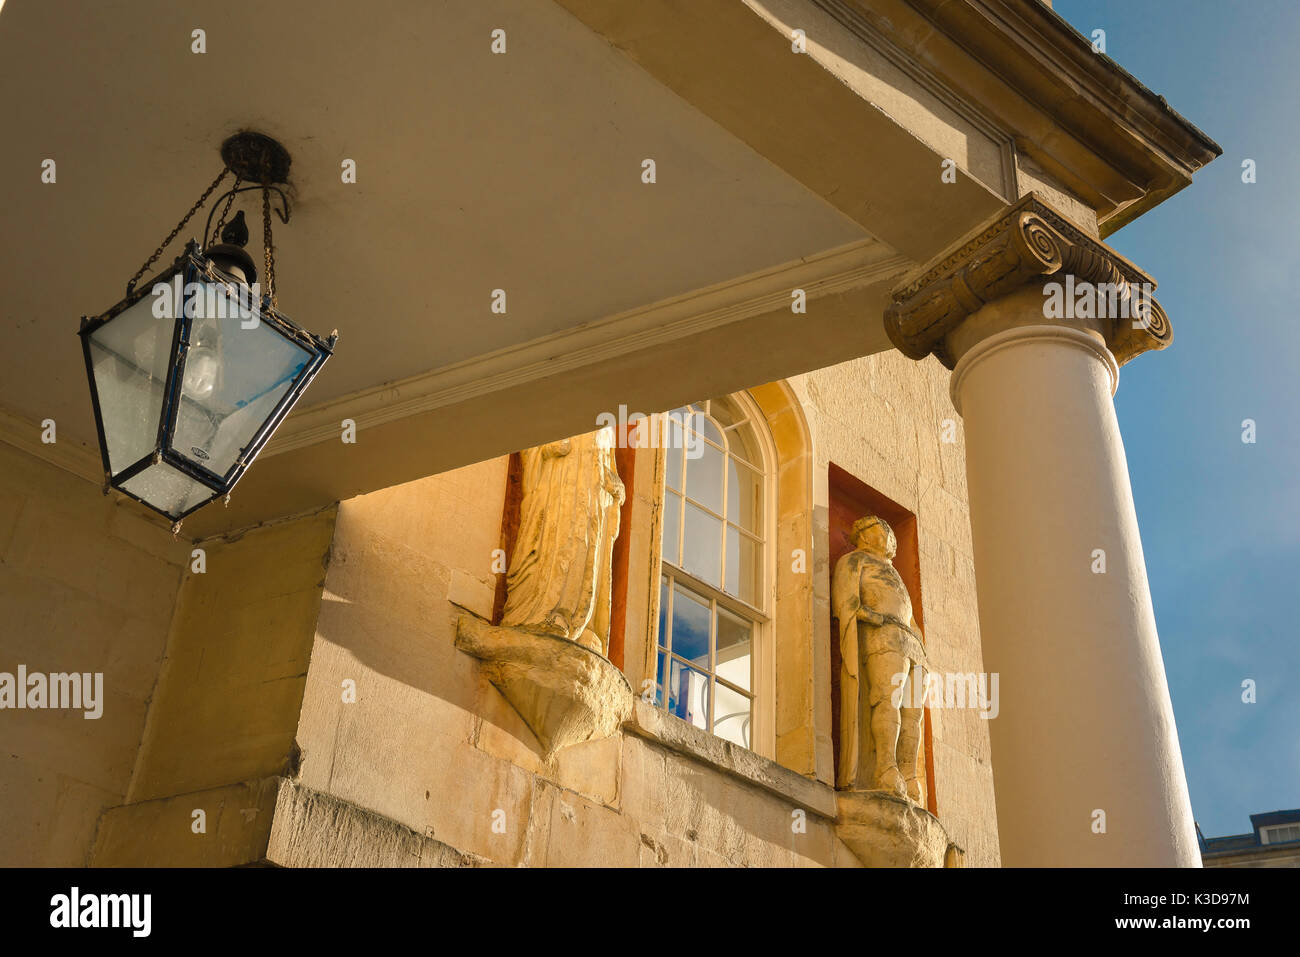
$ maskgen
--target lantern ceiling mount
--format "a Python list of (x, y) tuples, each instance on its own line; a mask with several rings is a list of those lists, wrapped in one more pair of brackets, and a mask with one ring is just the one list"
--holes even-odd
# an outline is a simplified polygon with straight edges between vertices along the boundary
[(242, 131), (225, 140), (220, 150), (224, 165), (241, 180), (266, 185), (287, 183), (292, 158), (282, 144), (267, 135), (254, 131)]

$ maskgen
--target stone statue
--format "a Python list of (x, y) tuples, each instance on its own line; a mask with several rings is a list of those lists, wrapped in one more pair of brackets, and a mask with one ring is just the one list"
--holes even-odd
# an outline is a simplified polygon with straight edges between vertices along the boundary
[[(841, 670), (840, 748), (837, 787), (845, 790), (884, 790), (919, 804), (922, 796), (918, 765), (923, 708), (906, 706), (920, 700), (925, 684), (926, 657), (907, 588), (891, 562), (898, 545), (890, 524), (875, 516), (865, 516), (854, 523), (850, 535), (854, 550), (841, 557), (833, 571), (832, 606), (839, 623)], [(901, 689), (901, 708), (895, 692)]]
[(614, 463), (612, 429), (608, 428), (522, 451), (522, 499), (518, 536), (510, 561), (502, 626), (570, 640), (607, 657), (610, 619), (612, 546), (619, 532), (620, 509), (626, 497)]

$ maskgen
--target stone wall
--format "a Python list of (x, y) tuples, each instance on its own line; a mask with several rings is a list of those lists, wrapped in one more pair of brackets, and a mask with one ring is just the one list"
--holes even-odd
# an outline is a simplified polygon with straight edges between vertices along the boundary
[[(544, 755), (520, 717), (453, 641), (459, 616), (491, 617), (508, 459), (500, 458), (352, 499), (330, 509), (205, 543), (206, 572), (189, 570), (191, 547), (120, 499), (3, 445), (0, 450), (0, 592), (10, 625), (0, 638), (0, 670), (104, 671), (107, 703), (98, 723), (67, 712), (2, 712), (6, 751), (0, 755), (0, 863), (192, 864), (631, 865), (856, 865), (835, 834), (830, 702), (827, 471), (832, 462), (917, 515), (926, 639), (935, 671), (980, 672), (981, 667), (960, 423), (948, 402), (946, 372), (933, 359), (916, 364), (890, 352), (751, 390), (783, 458), (777, 486), (780, 547), (812, 543), (810, 574), (778, 574), (777, 743), (774, 761), (740, 749), (637, 701), (633, 718), (613, 737)], [(972, 866), (996, 865), (999, 860), (986, 722), (973, 710), (931, 711), (937, 814)], [(623, 666), (639, 692), (654, 613), (656, 472), (651, 456), (637, 455), (631, 527)], [(192, 828), (196, 808), (208, 815), (205, 833)], [(956, 441), (940, 441), (946, 419), (952, 419)]]
[[(453, 648), (455, 621), (463, 611), (490, 612), (493, 583), (492, 550), (497, 547), (507, 460), (498, 459), (342, 503), (298, 735), (302, 756), (299, 784), (381, 816), (476, 859), (504, 865), (852, 864), (831, 830), (831, 791), (676, 721), (665, 731), (654, 710), (638, 702), (638, 720), (613, 737), (568, 748), (545, 760), (523, 721), (479, 672), (479, 662)], [(344, 701), (348, 680), (355, 682), (356, 702)]]
[(187, 571), (172, 620), (164, 663), (141, 744), (137, 766), (127, 797), (129, 804), (200, 791), (285, 772), (295, 759), (294, 744), (334, 529), (333, 507), (314, 514), (252, 530), (228, 540), (218, 539), (202, 542), (206, 565), (203, 574)]
[(0, 720), (0, 865), (75, 866), (86, 865), (97, 822), (104, 808), (121, 803), (126, 793), (163, 653), (178, 586), (190, 551), (188, 543), (175, 541), (163, 525), (142, 518), (137, 507), (47, 463), (0, 442), (0, 672), (15, 674), (20, 664), (30, 673), (103, 672), (102, 717), (87, 720), (82, 710), (2, 710)]
[[(546, 760), (521, 718), (481, 674), (479, 663), (453, 647), (456, 619), (467, 611), (489, 619), (496, 579), (491, 562), (498, 546), (508, 460), (498, 459), (350, 500), (340, 510), (297, 739), (303, 754), (298, 784), (397, 823), (472, 860), (502, 864), (853, 864), (852, 857), (833, 836), (833, 793), (830, 789), (829, 570), (827, 566), (826, 471), (831, 461), (917, 514), (926, 630), (935, 671), (982, 671), (959, 421), (946, 396), (947, 373), (933, 359), (919, 364), (888, 353), (792, 379), (811, 439), (813, 620), (796, 622), (812, 632), (811, 653), (779, 658), (783, 668), (800, 661), (812, 674), (778, 676), (791, 688), (807, 681), (808, 744), (784, 752), (786, 768), (711, 738), (638, 702), (636, 718), (613, 738), (571, 747)], [(973, 867), (998, 864), (998, 850), (986, 722), (969, 710), (931, 712), (938, 815)], [(629, 653), (644, 643), (645, 606), (633, 600), (626, 625)], [(628, 595), (644, 595), (654, 563), (634, 561)], [(643, 524), (622, 531), (634, 536), (633, 551), (650, 549), (653, 538)], [(955, 442), (941, 442), (943, 420), (955, 422)], [(646, 493), (639, 463), (637, 495)], [(803, 831), (791, 826), (803, 811)], [(807, 629), (794, 637), (802, 648)]]
[(100, 822), (90, 860), (94, 866), (230, 866), (263, 860), (279, 793), (278, 778), (296, 773), (300, 760), (296, 739), (333, 537), (336, 509), (332, 507), (231, 536), (203, 541), (204, 571), (187, 568), (167, 635), (166, 651), (124, 802), (108, 809)]

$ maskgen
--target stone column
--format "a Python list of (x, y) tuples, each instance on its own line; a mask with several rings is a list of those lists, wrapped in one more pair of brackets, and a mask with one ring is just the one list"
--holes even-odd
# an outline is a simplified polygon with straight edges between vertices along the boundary
[(952, 370), (951, 397), (964, 421), (969, 495), (984, 668), (1000, 675), (1000, 712), (989, 724), (1003, 864), (1010, 866), (1198, 866), (1199, 860), (1188, 793), (1156, 629), (1125, 455), (1112, 400), (1121, 364), (1144, 351), (1166, 347), (1172, 338), (1168, 319), (1149, 294), (1151, 279), (1031, 195), (1020, 201), (896, 292), (885, 321), (893, 343), (913, 359), (933, 353)]

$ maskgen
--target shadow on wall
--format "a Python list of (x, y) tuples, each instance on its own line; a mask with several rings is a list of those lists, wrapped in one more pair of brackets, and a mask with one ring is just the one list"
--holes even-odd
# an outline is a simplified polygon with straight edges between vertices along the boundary
[(544, 761), (537, 741), (516, 712), (480, 673), (478, 661), (454, 648), (459, 602), (485, 619), (491, 616), (495, 584), (492, 553), (499, 547), (508, 462), (504, 457), (341, 503), (297, 738), (303, 752), (300, 783), (379, 813), (459, 849), (502, 863), (725, 863), (788, 864), (801, 858), (829, 862), (833, 854), (830, 826), (822, 821), (802, 835), (791, 831), (791, 803), (629, 733), (572, 746)]

